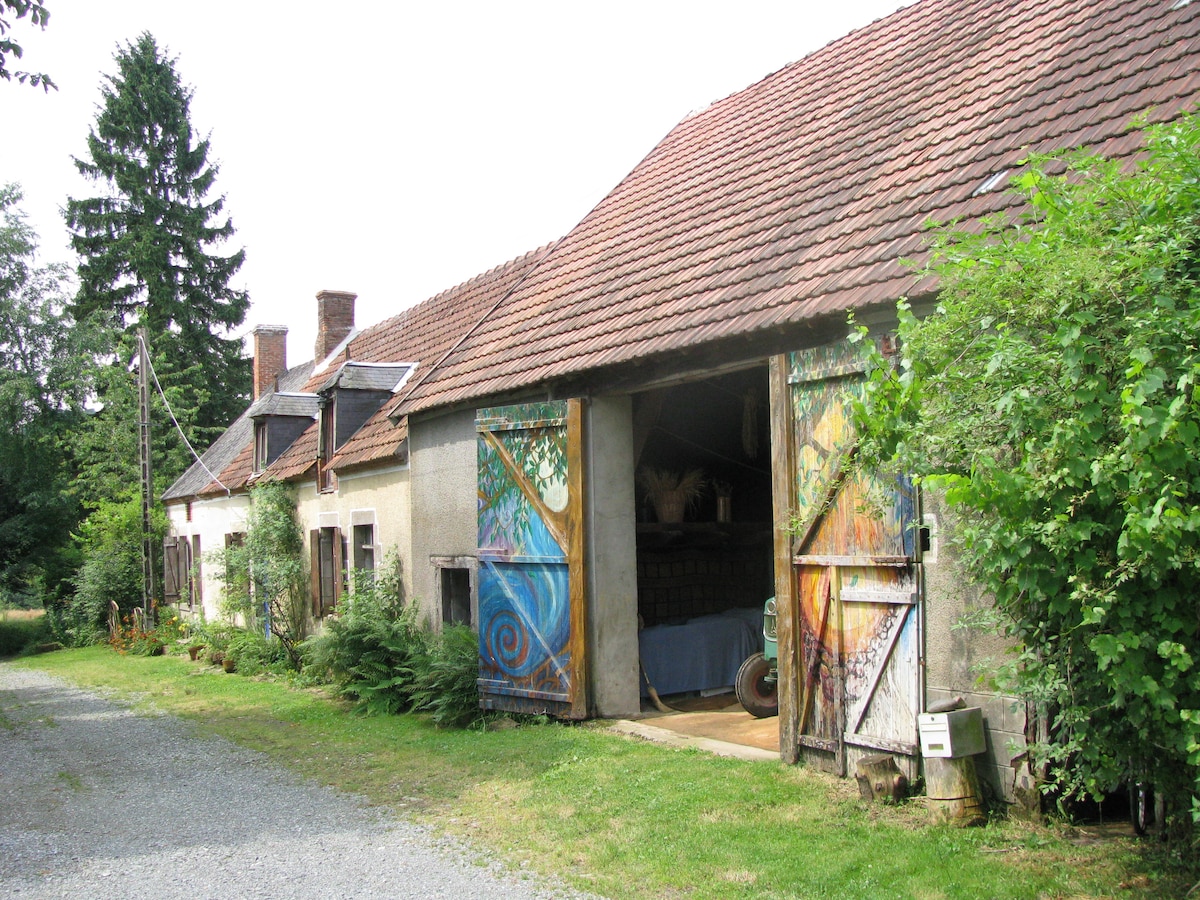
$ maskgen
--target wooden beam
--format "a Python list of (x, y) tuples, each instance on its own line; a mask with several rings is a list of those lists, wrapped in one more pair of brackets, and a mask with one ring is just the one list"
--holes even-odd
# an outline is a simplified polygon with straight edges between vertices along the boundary
[(769, 362), (769, 402), (771, 414), (771, 454), (772, 488), (775, 525), (774, 532), (775, 588), (777, 611), (778, 685), (780, 742), (780, 756), (785, 763), (794, 764), (800, 759), (801, 673), (803, 664), (799, 633), (798, 589), (795, 570), (792, 564), (791, 539), (785, 524), (789, 521), (794, 502), (794, 482), (796, 469), (791, 394), (787, 381), (787, 357), (775, 355)]

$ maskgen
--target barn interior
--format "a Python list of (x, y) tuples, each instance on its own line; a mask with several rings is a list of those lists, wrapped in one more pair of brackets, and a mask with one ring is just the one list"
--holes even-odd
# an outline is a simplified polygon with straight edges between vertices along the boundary
[[(640, 662), (659, 695), (728, 693), (744, 658), (762, 649), (762, 606), (774, 591), (767, 367), (761, 366), (637, 394), (634, 399), (637, 524), (637, 573)], [(671, 485), (681, 485), (684, 496), (680, 498)]]

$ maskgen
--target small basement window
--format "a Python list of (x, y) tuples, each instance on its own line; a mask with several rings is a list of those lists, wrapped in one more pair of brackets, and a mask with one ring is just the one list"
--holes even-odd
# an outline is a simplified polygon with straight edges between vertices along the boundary
[(440, 569), (440, 590), (442, 605), (442, 623), (447, 624), (472, 624), (471, 613), (471, 593), (470, 570), (465, 568), (447, 568)]

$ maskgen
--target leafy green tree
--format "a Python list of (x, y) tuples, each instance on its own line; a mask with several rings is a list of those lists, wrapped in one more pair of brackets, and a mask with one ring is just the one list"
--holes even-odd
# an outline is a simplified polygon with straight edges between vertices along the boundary
[(22, 194), (16, 185), (0, 187), (0, 592), (33, 598), (39, 585), (54, 594), (75, 565), (70, 536), (82, 512), (68, 489), (72, 473), (67, 443), (86, 418), (85, 403), (91, 391), (91, 368), (88, 364), (94, 334), (75, 325), (65, 310), (69, 294), (68, 271), (60, 265), (37, 265), (37, 237), (18, 207)]
[(1065, 795), (1097, 795), (1127, 781), (1149, 779), (1168, 797), (1200, 804), (1200, 451), (1200, 119), (1191, 116), (1146, 130), (1147, 156), (1136, 167), (1087, 155), (1067, 154), (1029, 159), (1014, 184), (1027, 203), (1018, 217), (1000, 216), (970, 227), (940, 227), (935, 233), (931, 267), (942, 284), (936, 311), (920, 319), (903, 303), (900, 309), (901, 362), (896, 367), (878, 358), (857, 420), (867, 436), (865, 459), (894, 463), (942, 489), (963, 518), (966, 562), (995, 599), (995, 614), (1013, 641), (1016, 653), (996, 677), (1038, 704), (1049, 727), (1045, 740), (1036, 749), (1052, 787)]
[(293, 669), (299, 669), (301, 662), (299, 645), (304, 636), (309, 571), (301, 531), (296, 516), (295, 487), (283, 482), (264, 482), (255, 485), (250, 491), (251, 503), (244, 543), (217, 551), (218, 572), (224, 586), (222, 609), (232, 620), (240, 619), (249, 629), (264, 621), (270, 632), (281, 644)]
[[(233, 331), (243, 323), (249, 302), (246, 293), (229, 285), (245, 259), (243, 249), (222, 256), (218, 249), (235, 234), (231, 220), (223, 215), (224, 196), (210, 199), (218, 169), (208, 161), (209, 140), (196, 140), (190, 122), (191, 90), (182, 85), (173, 60), (160, 51), (152, 35), (145, 33), (116, 53), (117, 73), (104, 79), (102, 106), (87, 141), (88, 158), (74, 160), (81, 174), (104, 188), (96, 197), (68, 200), (65, 214), (79, 258), (79, 288), (70, 310), (79, 321), (111, 316), (123, 338), (110, 350), (122, 369), (137, 350), (133, 338), (138, 327), (146, 327), (156, 372), (165, 389), (174, 389), (171, 407), (190, 427), (189, 440), (206, 445), (241, 411), (250, 390), (250, 366)], [(155, 460), (166, 483), (181, 473), (188, 460), (170, 428), (157, 432), (167, 447), (166, 465)], [(105, 408), (112, 427), (124, 427), (135, 420), (126, 406), (114, 402), (115, 409)]]
[[(49, 611), (56, 637), (70, 646), (82, 646), (105, 640), (111, 622), (120, 623), (142, 604), (142, 525), (140, 497), (135, 493), (122, 500), (100, 502), (81, 524), (77, 536), (83, 561), (74, 577), (75, 593), (69, 602), (53, 604)], [(166, 514), (157, 507), (152, 518), (153, 540), (160, 545), (166, 532)]]
[(0, 78), (7, 80), (15, 79), (21, 83), (28, 83), (32, 86), (42, 86), (47, 93), (51, 87), (58, 89), (47, 74), (11, 69), (10, 64), (12, 59), (20, 59), (23, 55), (23, 47), (11, 37), (12, 21), (21, 19), (28, 16), (31, 23), (44, 29), (48, 23), (50, 14), (41, 0), (0, 0)]

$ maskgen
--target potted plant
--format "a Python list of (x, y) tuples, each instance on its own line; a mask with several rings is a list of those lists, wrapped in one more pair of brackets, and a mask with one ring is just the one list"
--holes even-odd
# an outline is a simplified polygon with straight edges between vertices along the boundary
[(682, 522), (686, 512), (694, 508), (696, 503), (703, 493), (706, 483), (703, 470), (695, 468), (682, 472), (646, 468), (639, 471), (638, 479), (654, 507), (655, 514), (659, 522), (670, 523)]

